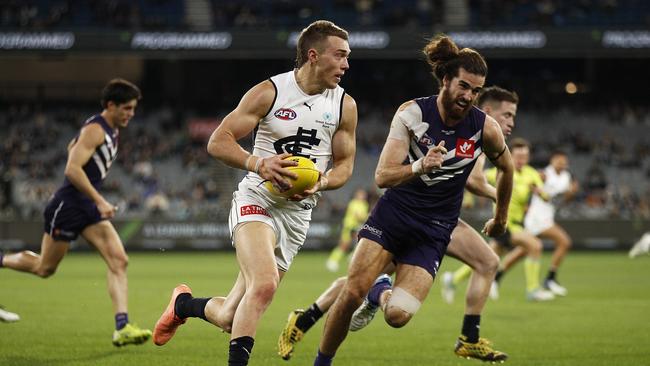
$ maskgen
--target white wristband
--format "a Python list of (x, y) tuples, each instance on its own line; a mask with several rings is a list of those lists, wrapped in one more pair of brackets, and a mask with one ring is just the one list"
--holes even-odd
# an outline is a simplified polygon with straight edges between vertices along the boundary
[(423, 158), (421, 158), (411, 164), (411, 167), (413, 174), (417, 175), (421, 175), (424, 173), (423, 168)]
[(259, 171), (261, 164), (263, 158), (259, 157), (258, 156), (255, 164), (254, 171), (254, 172), (259, 175)]

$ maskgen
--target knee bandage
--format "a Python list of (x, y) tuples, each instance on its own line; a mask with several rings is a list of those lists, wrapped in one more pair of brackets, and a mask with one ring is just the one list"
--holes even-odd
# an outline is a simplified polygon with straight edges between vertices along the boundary
[(392, 294), (387, 304), (386, 308), (392, 307), (396, 307), (412, 315), (416, 313), (419, 309), (422, 303), (415, 297), (405, 290), (399, 287), (395, 287), (392, 291)]

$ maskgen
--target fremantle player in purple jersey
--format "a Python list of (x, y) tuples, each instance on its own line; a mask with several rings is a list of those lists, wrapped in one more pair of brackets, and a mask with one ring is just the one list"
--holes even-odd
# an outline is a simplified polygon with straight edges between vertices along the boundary
[(108, 266), (108, 288), (115, 314), (116, 329), (113, 333), (112, 343), (116, 346), (131, 344), (141, 344), (151, 337), (151, 331), (139, 328), (129, 322), (127, 310), (127, 270), (128, 258), (118, 234), (109, 220), (114, 217), (117, 207), (106, 200), (99, 191), (109, 169), (116, 158), (119, 138), (119, 130), (126, 127), (133, 116), (141, 95), (139, 88), (130, 82), (122, 79), (114, 79), (109, 82), (102, 91), (101, 103), (103, 112), (86, 119), (78, 135), (68, 144), (68, 158), (66, 166), (64, 183), (50, 199), (44, 211), (45, 222), (40, 254), (28, 251), (0, 256), (0, 266), (34, 274), (45, 279), (54, 274), (58, 266), (67, 252), (71, 242), (81, 235), (98, 250)]
[[(487, 222), (483, 230), (490, 236), (497, 236), (505, 231), (508, 205), (512, 188), (513, 164), (500, 128), (495, 120), (472, 105), (484, 84), (488, 68), (482, 56), (475, 51), (467, 48), (461, 50), (447, 37), (436, 37), (423, 50), (441, 87), (440, 94), (407, 102), (400, 107), (393, 120), (387, 141), (382, 151), (375, 176), (378, 186), (389, 189), (378, 202), (359, 234), (360, 240), (349, 269), (347, 281), (328, 315), (315, 366), (331, 365), (332, 359), (347, 334), (353, 313), (359, 306), (371, 287), (378, 293), (385, 289), (372, 284), (390, 262), (396, 262), (396, 279), (392, 291), (383, 302), (386, 321), (393, 327), (403, 327), (418, 310), (428, 293), (450, 241), (451, 232), (457, 226), (466, 181), (478, 156), (484, 152), (500, 171), (496, 187), (497, 199), (494, 217)], [(462, 328), (473, 328), (474, 339), (460, 335), (455, 352), (460, 355), (490, 361), (504, 361), (507, 357), (504, 353), (494, 350), (486, 339), (478, 337), (478, 320), (481, 315), (469, 314)], [(480, 295), (483, 305), (489, 289), (489, 281)], [(485, 243), (478, 242), (474, 244), (466, 243), (465, 251)]]
[[(479, 233), (460, 218), (452, 233), (446, 254), (467, 263), (467, 278), (472, 274), (466, 295), (465, 315), (461, 335), (465, 337), (467, 342), (474, 343), (479, 339), (478, 330), (480, 315), (485, 304), (485, 292), (497, 272), (499, 259)], [(285, 360), (290, 359), (297, 345), (321, 317), (328, 312), (345, 284), (346, 277), (338, 277), (306, 310), (298, 309), (291, 311), (278, 340), (278, 353)], [(510, 135), (515, 124), (515, 119), (519, 99), (517, 93), (495, 86), (482, 89), (476, 100), (476, 106), (498, 122), (505, 137)], [(382, 275), (370, 291), (373, 296), (367, 297), (362, 305), (355, 311), (350, 324), (350, 331), (361, 330), (370, 323), (379, 309), (384, 307), (392, 292), (390, 285), (390, 277)], [(496, 202), (496, 188), (489, 184), (483, 170), (486, 158), (483, 154), (478, 157), (465, 186), (466, 190)], [(445, 286), (445, 276), (443, 277), (442, 287), (445, 300), (454, 295), (454, 290)], [(383, 272), (391, 276), (396, 269), (392, 262)], [(455, 352), (462, 354), (467, 351), (464, 343), (460, 342)], [(385, 291), (373, 290), (375, 288)], [(489, 353), (487, 349), (482, 350)]]

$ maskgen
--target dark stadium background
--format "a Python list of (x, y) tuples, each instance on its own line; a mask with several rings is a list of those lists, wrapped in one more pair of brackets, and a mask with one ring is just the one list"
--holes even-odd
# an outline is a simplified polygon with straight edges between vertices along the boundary
[[(533, 144), (532, 165), (543, 168), (551, 151), (560, 149), (569, 153), (572, 171), (582, 187), (576, 200), (560, 208), (559, 219), (571, 233), (578, 248), (625, 249), (650, 226), (650, 139), (650, 116), (645, 85), (650, 76), (646, 62), (650, 54), (650, 5), (639, 1), (466, 1), (422, 0), (254, 1), (110, 0), (90, 1), (3, 1), (0, 7), (0, 242), (3, 248), (38, 247), (42, 205), (61, 181), (67, 141), (73, 137), (84, 118), (99, 111), (98, 94), (105, 81), (118, 76), (132, 80), (142, 88), (144, 96), (134, 120), (123, 135), (118, 159), (105, 186), (109, 197), (122, 208), (116, 221), (128, 248), (227, 248), (226, 218), (233, 189), (241, 174), (210, 159), (205, 152), (205, 139), (226, 113), (234, 108), (242, 94), (257, 82), (293, 67), (295, 36), (305, 24), (320, 18), (330, 19), (351, 30), (351, 68), (341, 83), (359, 104), (358, 155), (354, 179), (341, 191), (327, 193), (314, 214), (313, 231), (306, 248), (327, 248), (334, 245), (339, 217), (353, 189), (361, 186), (373, 191), (371, 176), (393, 112), (404, 100), (435, 93), (436, 87), (419, 52), (426, 39), (438, 33), (448, 33), (462, 46), (475, 47), (487, 57), (490, 69), (486, 84), (515, 89), (521, 98), (514, 135), (530, 139)], [(476, 223), (489, 216), (490, 205), (479, 199), (463, 215)]]
[[(293, 67), (296, 33), (315, 19), (329, 19), (351, 31), (351, 67), (340, 84), (356, 99), (359, 109), (356, 172), (345, 188), (326, 193), (315, 211), (305, 247), (314, 251), (300, 253), (259, 325), (251, 365), (311, 365), (324, 323), (319, 321), (300, 344), (289, 364), (277, 357), (276, 341), (291, 309), (308, 306), (345, 268), (334, 274), (325, 269), (326, 251), (337, 243), (342, 212), (355, 187), (364, 187), (377, 197), (371, 178), (394, 111), (403, 101), (437, 92), (420, 50), (430, 36), (446, 32), (462, 46), (475, 48), (485, 55), (490, 69), (486, 83), (516, 90), (521, 98), (514, 135), (532, 141), (532, 165), (544, 168), (550, 153), (558, 149), (569, 153), (570, 169), (582, 187), (575, 200), (559, 208), (557, 219), (573, 238), (574, 248), (562, 266), (560, 278), (570, 295), (551, 302), (533, 304), (525, 300), (523, 268), (517, 267), (502, 281), (500, 300), (487, 302), (480, 331), (510, 356), (512, 365), (576, 366), (648, 365), (647, 330), (650, 297), (648, 256), (629, 260), (627, 250), (650, 226), (650, 111), (647, 87), (650, 76), (650, 2), (641, 0), (101, 0), (0, 0), (0, 250), (11, 252), (28, 248), (38, 252), (42, 234), (42, 211), (49, 196), (62, 181), (67, 144), (87, 117), (100, 111), (99, 94), (108, 79), (126, 77), (141, 87), (144, 97), (130, 125), (122, 134), (118, 157), (103, 188), (107, 198), (121, 208), (114, 221), (129, 254), (129, 315), (144, 328), (152, 328), (176, 283), (188, 282), (197, 296), (225, 294), (237, 275), (237, 262), (229, 244), (227, 219), (232, 193), (243, 173), (212, 160), (205, 151), (207, 137), (245, 92), (256, 83)], [(80, 239), (64, 259), (55, 276), (46, 281), (22, 273), (0, 269), (0, 304), (21, 316), (20, 322), (0, 325), (0, 365), (117, 365), (160, 366), (225, 364), (228, 335), (198, 320), (190, 320), (167, 346), (114, 347), (109, 343), (114, 321), (106, 291), (106, 269), (101, 257)], [(413, 322), (403, 329), (391, 329), (378, 318), (365, 330), (350, 335), (336, 357), (336, 365), (463, 366), (479, 363), (457, 358), (452, 351), (462, 322), (464, 286), (458, 287), (455, 304), (449, 305), (440, 300), (438, 280)], [(491, 204), (468, 196), (462, 216), (478, 227), (490, 215)], [(439, 271), (455, 270), (460, 262), (446, 258)], [(542, 269), (548, 268), (549, 250), (542, 259)]]

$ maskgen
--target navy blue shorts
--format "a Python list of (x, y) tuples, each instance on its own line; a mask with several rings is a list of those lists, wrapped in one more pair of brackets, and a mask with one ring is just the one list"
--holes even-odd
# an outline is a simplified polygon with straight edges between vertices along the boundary
[(383, 197), (377, 203), (370, 216), (359, 232), (359, 238), (365, 238), (377, 242), (394, 256), (394, 260), (398, 263), (414, 265), (426, 269), (434, 278), (441, 263), (451, 238), (451, 233), (456, 226), (430, 220), (426, 221), (413, 217)]
[(95, 204), (89, 201), (83, 202), (70, 198), (60, 197), (55, 195), (48, 203), (44, 211), (44, 231), (58, 241), (74, 241), (82, 231), (88, 226), (103, 220)]

